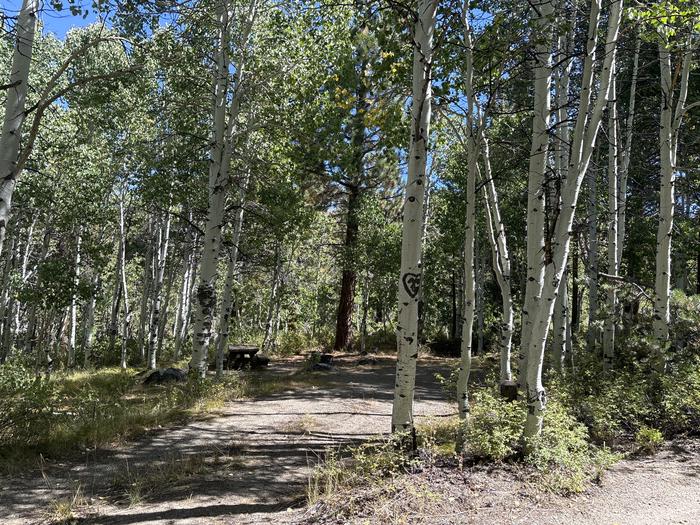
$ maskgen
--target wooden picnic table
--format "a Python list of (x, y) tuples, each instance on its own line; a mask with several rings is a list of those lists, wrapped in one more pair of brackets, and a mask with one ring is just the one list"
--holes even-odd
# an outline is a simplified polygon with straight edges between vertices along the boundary
[(230, 369), (239, 370), (243, 368), (247, 365), (250, 365), (254, 356), (259, 352), (259, 348), (251, 345), (229, 345), (227, 359), (227, 368)]

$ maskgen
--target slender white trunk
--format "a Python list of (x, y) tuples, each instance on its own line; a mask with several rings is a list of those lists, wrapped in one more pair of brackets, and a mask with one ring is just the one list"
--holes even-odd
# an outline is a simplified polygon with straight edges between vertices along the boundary
[(162, 348), (164, 341), (167, 324), (172, 292), (172, 288), (174, 285), (176, 268), (173, 263), (167, 273), (166, 284), (163, 296), (163, 304), (160, 317), (157, 342), (157, 355), (161, 355)]
[(673, 74), (671, 64), (671, 52), (665, 44), (659, 43), (659, 52), (661, 91), (661, 110), (659, 136), (660, 150), (661, 183), (660, 188), (659, 220), (656, 241), (656, 268), (653, 325), (655, 338), (661, 346), (666, 346), (669, 339), (670, 310), (669, 306), (671, 267), (671, 246), (675, 204), (674, 191), (678, 137), (683, 116), (686, 110), (685, 103), (687, 96), (691, 59), (693, 51), (691, 44), (685, 51), (682, 60), (679, 94), (674, 109), (673, 92)]
[(6, 90), (5, 111), (0, 139), (0, 253), (3, 245), (10, 214), (13, 194), (19, 174), (17, 169), (22, 133), (22, 128), (26, 115), (25, 108), (28, 89), (28, 82), (35, 34), (37, 23), (38, 0), (23, 0), (16, 24), (16, 37), (9, 80), (10, 87)]
[(183, 345), (187, 336), (187, 330), (189, 323), (190, 309), (193, 286), (195, 282), (196, 262), (195, 250), (196, 238), (191, 241), (187, 249), (186, 255), (183, 259), (183, 269), (182, 286), (180, 292), (179, 308), (175, 328), (175, 347), (174, 352), (176, 360), (180, 358)]
[(279, 301), (279, 287), (281, 278), (282, 264), (282, 247), (278, 244), (276, 247), (275, 263), (268, 304), (268, 311), (265, 325), (264, 340), (263, 338), (262, 353), (268, 353), (274, 345), (275, 341), (274, 335), (275, 330), (277, 305)]
[[(561, 32), (557, 41), (558, 59), (561, 63), (556, 76), (556, 135), (554, 151), (554, 161), (557, 183), (555, 188), (550, 185), (551, 203), (554, 207), (551, 217), (556, 218), (559, 214), (561, 203), (560, 189), (563, 182), (568, 178), (570, 157), (569, 152), (571, 137), (568, 109), (568, 102), (571, 70), (573, 63), (574, 44), (576, 17), (576, 9), (572, 9), (570, 13), (566, 14), (566, 0), (563, 0), (559, 7), (558, 23), (570, 22), (569, 32)], [(570, 333), (571, 334), (568, 304), (568, 296), (567, 279), (563, 278), (553, 313), (552, 365), (555, 370), (561, 371), (568, 351), (571, 345)], [(555, 224), (553, 219), (549, 225)]]
[(146, 356), (146, 329), (149, 319), (149, 304), (150, 292), (153, 281), (153, 262), (154, 256), (153, 243), (153, 217), (149, 215), (146, 233), (147, 241), (146, 252), (144, 258), (144, 268), (141, 289), (141, 300), (139, 317), (138, 340), (141, 361), (144, 361)]
[(418, 352), (417, 329), (421, 266), (421, 237), (423, 222), (427, 156), (432, 100), (431, 77), (433, 50), (433, 41), (438, 0), (418, 0), (416, 19), (413, 34), (413, 55), (412, 94), (408, 170), (403, 209), (402, 230), (401, 264), (398, 291), (397, 361), (395, 391), (392, 412), (392, 432), (414, 432), (413, 421), (413, 399), (415, 384), (415, 374)]
[(81, 345), (84, 359), (83, 367), (88, 368), (91, 363), (91, 355), (94, 332), (95, 312), (97, 300), (97, 296), (99, 285), (99, 273), (96, 271), (91, 281), (91, 295), (85, 307), (85, 311), (83, 315), (83, 332)]
[(636, 91), (638, 77), (639, 61), (641, 38), (637, 32), (636, 37), (635, 49), (629, 99), (629, 106), (625, 129), (626, 136), (624, 149), (623, 149), (619, 176), (618, 225), (618, 232), (617, 247), (620, 255), (619, 260), (621, 262), (624, 247), (626, 223), (626, 205), (629, 167), (631, 155), (635, 111)]
[[(554, 230), (551, 261), (546, 267), (541, 299), (535, 313), (530, 340), (527, 376), (528, 398), (528, 409), (524, 435), (526, 439), (541, 433), (546, 400), (546, 395), (542, 380), (542, 368), (546, 343), (554, 306), (564, 271), (567, 265), (570, 246), (570, 235), (581, 185), (589, 164), (598, 133), (603, 112), (608, 100), (622, 11), (622, 0), (611, 3), (604, 52), (604, 60), (600, 75), (598, 96), (594, 106), (589, 112), (590, 90), (593, 75), (594, 57), (591, 51), (584, 61), (582, 92), (572, 147), (568, 179), (562, 183), (561, 208)], [(596, 45), (599, 13), (599, 0), (593, 0), (589, 30), (589, 45)], [(582, 112), (582, 106), (587, 110)]]
[(511, 267), (506, 238), (505, 226), (501, 218), (497, 192), (491, 171), (489, 147), (487, 137), (482, 138), (483, 149), (482, 153), (483, 159), (485, 180), (483, 185), (485, 198), (486, 218), (486, 226), (492, 252), (492, 264), (501, 293), (502, 301), (502, 311), (500, 361), (500, 375), (501, 389), (503, 396), (512, 381), (511, 360), (511, 349), (514, 326), (514, 312), (511, 287)]
[(244, 209), (247, 188), (251, 171), (247, 171), (245, 178), (241, 185), (238, 201), (238, 206), (235, 212), (232, 231), (231, 246), (229, 253), (227, 273), (224, 285), (223, 294), (218, 325), (216, 368), (216, 374), (220, 377), (223, 373), (223, 366), (225, 351), (228, 343), (231, 312), (233, 304), (233, 292), (236, 276), (238, 253), (243, 223)]
[(217, 57), (217, 70), (214, 81), (214, 99), (212, 145), (210, 152), (209, 191), (209, 201), (197, 293), (190, 368), (203, 378), (206, 372), (208, 353), (216, 304), (215, 286), (218, 275), (217, 268), (220, 254), (221, 234), (227, 190), (230, 184), (229, 167), (235, 136), (238, 130), (236, 125), (240, 110), (240, 100), (245, 68), (245, 47), (256, 16), (257, 0), (252, 0), (240, 43), (240, 53), (238, 61), (235, 65), (236, 75), (233, 94), (227, 117), (226, 105), (229, 91), (229, 21), (226, 1), (220, 12), (220, 23), (219, 46)]
[[(126, 275), (126, 249), (127, 235), (125, 221), (124, 196), (124, 192), (121, 193), (119, 205), (119, 217), (120, 239), (119, 248), (120, 252), (118, 257), (119, 263), (119, 284), (123, 297), (123, 308), (124, 314), (122, 322), (121, 354), (120, 365), (122, 369), (126, 369), (127, 365), (127, 345), (129, 337), (129, 332), (131, 313), (128, 295), (128, 287)], [(115, 320), (114, 329), (116, 333), (116, 318)], [(118, 311), (118, 303), (117, 305), (117, 313)]]
[[(33, 300), (29, 308), (27, 327), (27, 333), (25, 339), (25, 354), (32, 355), (34, 349), (38, 347), (39, 334), (37, 333), (38, 315), (38, 304), (36, 300)], [(48, 255), (52, 230), (48, 225), (44, 232), (41, 251), (36, 264), (36, 268), (39, 268)], [(36, 290), (40, 284), (40, 275), (37, 271), (36, 281), (34, 286)], [(39, 355), (37, 355), (37, 370), (39, 365)], [(50, 224), (50, 216), (46, 224)]]
[(544, 253), (545, 195), (545, 173), (549, 140), (550, 102), (550, 91), (552, 72), (551, 57), (552, 32), (551, 28), (554, 5), (552, 0), (543, 0), (532, 6), (533, 23), (532, 34), (536, 42), (534, 51), (535, 63), (533, 70), (534, 78), (534, 105), (532, 129), (532, 141), (528, 172), (527, 235), (527, 276), (523, 306), (518, 381), (520, 389), (527, 389), (527, 371), (529, 367), (528, 349), (534, 314), (539, 305), (545, 266)]
[(149, 369), (155, 369), (157, 365), (158, 336), (160, 328), (160, 321), (163, 296), (162, 292), (168, 253), (170, 233), (171, 215), (167, 211), (163, 222), (159, 228), (158, 242), (156, 255), (155, 278), (153, 284), (151, 319), (149, 333), (148, 356), (148, 365)]
[[(618, 147), (616, 90), (615, 73), (614, 70), (610, 88), (610, 100), (608, 104), (608, 226), (607, 274), (617, 276), (619, 271), (620, 253), (618, 245), (618, 207), (619, 203), (618, 170)], [(614, 286), (609, 286), (606, 293), (607, 313), (604, 326), (603, 347), (603, 359), (604, 369), (612, 368), (615, 352), (615, 335), (617, 327), (617, 301), (616, 290)]]
[(0, 363), (4, 362), (11, 354), (13, 343), (12, 322), (14, 311), (15, 300), (11, 288), (11, 278), (17, 259), (17, 242), (13, 235), (11, 242), (7, 247), (7, 251), (4, 255), (5, 259), (5, 263), (2, 276), (2, 292), (0, 296)]
[(80, 280), (81, 250), (81, 227), (76, 228), (76, 241), (74, 267), (74, 287), (71, 299), (70, 312), (70, 328), (68, 346), (68, 368), (73, 368), (75, 364), (77, 325), (77, 319), (78, 303), (77, 290)]
[[(469, 413), (468, 383), (471, 370), (473, 327), (475, 310), (475, 284), (474, 267), (475, 251), (476, 181), (478, 170), (479, 136), (481, 132), (481, 120), (475, 121), (473, 114), (475, 109), (475, 96), (473, 86), (473, 41), (469, 19), (468, 3), (464, 2), (463, 7), (462, 21), (464, 29), (465, 49), (465, 95), (467, 99), (467, 122), (468, 138), (466, 151), (468, 167), (465, 194), (466, 205), (464, 245), (463, 249), (464, 287), (464, 300), (462, 312), (461, 356), (460, 367), (457, 384), (458, 408), (459, 417), (464, 420), (468, 419)], [(462, 445), (460, 441), (458, 448)]]
[(567, 356), (567, 350), (569, 346), (570, 328), (568, 302), (568, 293), (566, 272), (561, 281), (553, 313), (552, 356), (552, 365), (555, 370), (561, 371)]
[(589, 169), (587, 174), (588, 182), (588, 218), (589, 222), (588, 243), (588, 256), (587, 277), (589, 305), (588, 314), (588, 330), (586, 338), (586, 347), (588, 352), (595, 351), (598, 338), (598, 329), (597, 325), (598, 313), (598, 237), (597, 184), (599, 165), (599, 151), (596, 157), (596, 165)]

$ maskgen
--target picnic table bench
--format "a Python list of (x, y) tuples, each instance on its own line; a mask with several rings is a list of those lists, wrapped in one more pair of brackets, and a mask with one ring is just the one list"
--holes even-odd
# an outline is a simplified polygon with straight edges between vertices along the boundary
[(251, 365), (253, 358), (259, 351), (258, 347), (250, 345), (229, 345), (227, 357), (227, 368), (230, 369), (239, 370), (243, 368), (247, 365)]

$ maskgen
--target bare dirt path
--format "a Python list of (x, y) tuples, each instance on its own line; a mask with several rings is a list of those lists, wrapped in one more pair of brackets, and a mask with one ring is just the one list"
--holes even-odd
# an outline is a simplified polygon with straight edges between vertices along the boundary
[[(31, 472), (22, 477), (0, 478), (0, 523), (10, 525), (47, 523), (46, 509), (53, 502), (73, 498), (79, 484), (81, 496), (87, 503), (80, 523), (102, 525), (298, 524), (308, 522), (309, 515), (300, 509), (309, 472), (324, 449), (358, 441), (388, 431), (394, 375), (393, 363), (389, 359), (373, 367), (359, 367), (351, 363), (319, 378), (321, 386), (283, 392), (253, 400), (230, 402), (217, 416), (176, 428), (159, 430), (131, 444), (85, 457), (85, 461), (46, 465), (43, 473)], [(404, 522), (400, 516), (364, 518), (356, 523), (494, 524), (581, 525), (700, 524), (700, 442), (690, 440), (669, 445), (657, 456), (622, 461), (603, 477), (603, 483), (572, 499), (539, 493), (521, 479), (504, 469), (482, 468), (466, 475), (440, 481), (456, 496), (454, 507), (433, 515), (414, 515)], [(455, 409), (445, 401), (433, 374), (449, 370), (449, 360), (429, 360), (419, 365), (416, 393), (417, 417), (452, 415)], [(274, 365), (268, 374), (291, 374), (289, 364)], [(186, 474), (169, 478), (157, 475), (162, 466), (167, 469)], [(221, 460), (198, 470), (197, 461), (202, 458)], [(129, 480), (145, 480), (145, 485), (131, 490)], [(189, 461), (196, 465), (188, 475)]]
[[(0, 522), (5, 525), (47, 523), (46, 511), (57, 502), (71, 500), (79, 492), (79, 499), (88, 502), (91, 515), (85, 522), (101, 524), (269, 523), (271, 513), (302, 503), (309, 472), (325, 449), (363, 440), (389, 430), (395, 366), (390, 360), (381, 360), (377, 366), (362, 366), (342, 362), (335, 372), (319, 372), (319, 380), (323, 386), (284, 392), (257, 399), (230, 402), (214, 417), (177, 428), (163, 429), (129, 445), (88, 455), (85, 461), (46, 465), (42, 472), (32, 472), (22, 477), (0, 478)], [(445, 402), (432, 374), (449, 370), (447, 362), (431, 360), (419, 368), (416, 392), (417, 417), (428, 415), (446, 416), (454, 413), (454, 408)], [(195, 464), (193, 473), (180, 479), (168, 479), (167, 487), (152, 486), (163, 482), (162, 470), (187, 472)], [(196, 469), (201, 458), (220, 458), (221, 468)], [(285, 362), (269, 367), (268, 375), (293, 373)]]

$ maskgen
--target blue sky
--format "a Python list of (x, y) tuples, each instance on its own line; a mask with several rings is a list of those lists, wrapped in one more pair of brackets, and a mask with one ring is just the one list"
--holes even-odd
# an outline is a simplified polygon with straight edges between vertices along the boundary
[[(44, 1), (40, 19), (44, 25), (45, 31), (55, 33), (59, 38), (63, 38), (68, 30), (73, 27), (82, 27), (88, 25), (96, 20), (94, 13), (90, 12), (86, 18), (72, 15), (68, 9), (64, 7), (63, 11), (57, 11), (52, 8), (49, 1)], [(22, 4), (22, 0), (0, 0), (0, 4), (4, 13), (10, 16), (16, 16)], [(76, 3), (81, 4), (91, 12), (92, 0), (81, 0)]]

